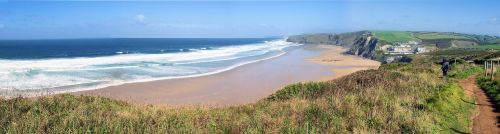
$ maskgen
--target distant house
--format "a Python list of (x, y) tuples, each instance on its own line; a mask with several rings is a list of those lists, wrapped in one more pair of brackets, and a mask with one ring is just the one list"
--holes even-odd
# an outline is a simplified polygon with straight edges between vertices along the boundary
[(415, 49), (415, 53), (421, 53), (428, 52), (428, 50), (424, 47), (418, 47)]
[(387, 53), (389, 54), (398, 55), (414, 54), (414, 49), (409, 45), (397, 45), (399, 46), (394, 46), (390, 48), (389, 48)]
[(386, 54), (397, 55), (405, 55), (419, 53), (427, 52), (426, 48), (422, 47), (417, 47), (419, 44), (419, 42), (415, 41), (410, 41), (406, 42), (396, 42), (394, 45), (394, 46), (389, 47), (385, 50), (387, 50)]
[(418, 45), (420, 43), (416, 41), (409, 41), (405, 44), (412, 45)]
[(386, 57), (385, 59), (385, 63), (392, 63), (395, 59), (395, 57), (389, 56), (391, 57)]

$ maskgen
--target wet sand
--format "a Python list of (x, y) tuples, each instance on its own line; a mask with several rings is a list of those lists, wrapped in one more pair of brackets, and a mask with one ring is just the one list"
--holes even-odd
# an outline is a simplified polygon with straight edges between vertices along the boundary
[(175, 106), (196, 105), (235, 105), (255, 102), (270, 95), (276, 91), (289, 84), (300, 82), (315, 81), (322, 81), (337, 78), (363, 69), (378, 68), (379, 62), (364, 59), (354, 56), (348, 56), (342, 54), (345, 50), (340, 47), (328, 45), (308, 45), (289, 49), (286, 54), (275, 58), (245, 65), (221, 73), (205, 76), (190, 78), (186, 78), (154, 81), (150, 82), (132, 83), (100, 89), (73, 93), (73, 94), (94, 95), (112, 98), (140, 104), (154, 104)]

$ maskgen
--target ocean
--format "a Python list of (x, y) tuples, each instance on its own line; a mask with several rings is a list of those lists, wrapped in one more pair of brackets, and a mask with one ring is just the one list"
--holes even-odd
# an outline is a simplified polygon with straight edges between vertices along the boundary
[(71, 92), (94, 89), (127, 83), (202, 76), (222, 72), (250, 63), (268, 59), (279, 56), (285, 53), (284, 48), (297, 46), (301, 44), (287, 42), (283, 39), (269, 38), (108, 38), (106, 39), (71, 39), (37, 40), (0, 40), (0, 90), (4, 93), (12, 93), (21, 92), (25, 95), (46, 92), (56, 93), (63, 92)]

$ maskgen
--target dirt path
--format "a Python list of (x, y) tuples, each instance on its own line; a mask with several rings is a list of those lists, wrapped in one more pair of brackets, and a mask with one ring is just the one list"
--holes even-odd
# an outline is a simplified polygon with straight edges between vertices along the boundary
[(500, 114), (497, 110), (496, 112), (494, 105), (487, 96), (484, 91), (479, 88), (476, 83), (475, 78), (476, 77), (469, 77), (469, 78), (465, 80), (459, 81), (460, 86), (465, 90), (468, 95), (474, 95), (474, 96), (476, 100), (476, 105), (475, 114), (473, 118), (473, 125), (472, 132), (475, 134), (500, 134), (500, 127), (499, 122), (500, 118)]

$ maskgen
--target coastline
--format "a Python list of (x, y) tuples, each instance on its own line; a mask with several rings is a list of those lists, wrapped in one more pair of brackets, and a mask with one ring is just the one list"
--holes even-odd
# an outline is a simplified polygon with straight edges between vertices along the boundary
[(325, 81), (341, 77), (360, 70), (377, 68), (381, 63), (354, 56), (342, 54), (346, 50), (341, 47), (330, 45), (305, 45), (296, 48), (292, 48), (281, 56), (248, 64), (226, 71), (210, 75), (197, 77), (173, 79), (162, 80), (146, 82), (130, 83), (93, 90), (74, 92), (70, 94), (82, 95), (101, 96), (139, 104), (173, 105), (174, 106), (199, 105), (219, 106), (235, 105), (251, 103), (268, 96), (287, 85), (299, 82), (320, 81)]
[(321, 55), (313, 57), (306, 59), (307, 61), (319, 64), (328, 65), (333, 65), (338, 67), (331, 69), (334, 75), (327, 77), (321, 78), (320, 81), (326, 81), (342, 77), (361, 70), (376, 69), (382, 64), (377, 61), (366, 59), (358, 56), (342, 54), (347, 51), (347, 49), (339, 46), (329, 45), (317, 45), (314, 49), (322, 51)]

